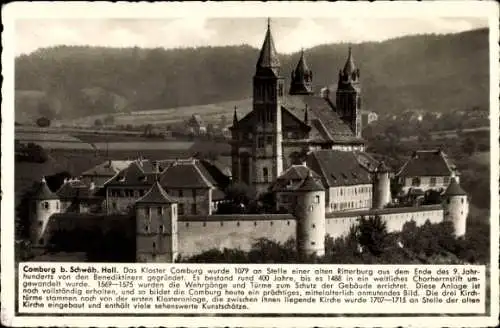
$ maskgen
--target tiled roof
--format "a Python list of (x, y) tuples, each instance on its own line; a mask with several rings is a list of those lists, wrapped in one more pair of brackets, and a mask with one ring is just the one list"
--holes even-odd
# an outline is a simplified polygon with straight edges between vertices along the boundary
[(312, 129), (310, 135), (310, 139), (314, 141), (330, 141), (342, 143), (347, 142), (363, 143), (363, 140), (355, 137), (351, 129), (338, 115), (331, 101), (322, 97), (314, 95), (293, 95), (285, 98), (283, 106), (289, 111), (299, 118), (303, 118), (307, 107), (308, 111), (308, 117)]
[(44, 178), (42, 178), (42, 180), (39, 184), (35, 190), (33, 194), (32, 199), (37, 200), (47, 200), (58, 199), (58, 196), (50, 190)]
[(161, 186), (158, 181), (156, 181), (151, 188), (143, 197), (139, 198), (136, 202), (136, 204), (165, 204), (176, 203), (176, 200), (167, 194), (167, 193)]
[(321, 191), (325, 189), (320, 182), (317, 181), (312, 175), (313, 174), (308, 174), (304, 181), (302, 183), (296, 190), (297, 191), (307, 192), (311, 191)]
[(160, 183), (167, 188), (210, 188), (216, 185), (216, 182), (204, 167), (196, 160), (179, 160), (166, 169), (160, 176)]
[(56, 193), (59, 198), (63, 199), (84, 198), (90, 197), (94, 194), (90, 190), (88, 186), (79, 180), (68, 180), (58, 189)]
[(352, 185), (365, 184), (371, 184), (371, 177), (368, 171), (362, 166), (358, 162), (354, 153), (334, 150), (318, 150), (310, 153), (307, 159), (307, 166), (319, 174), (322, 178), (323, 184), (331, 187)]
[(293, 190), (299, 187), (308, 175), (311, 174), (317, 181), (321, 183), (321, 177), (317, 173), (313, 171), (305, 165), (292, 165), (287, 169), (280, 175), (272, 186), (272, 190), (276, 191)]
[(461, 187), (458, 183), (455, 178), (452, 178), (449, 185), (448, 186), (444, 193), (444, 195), (449, 196), (460, 196), (467, 195), (466, 193)]
[(122, 186), (151, 185), (156, 179), (157, 172), (155, 174), (152, 162), (148, 160), (137, 160), (133, 162), (126, 168), (117, 173), (117, 174), (106, 183), (107, 186)]
[(443, 152), (439, 150), (420, 150), (414, 152), (412, 156), (403, 166), (400, 170), (397, 175), (400, 176), (416, 177), (421, 176), (450, 176), (454, 168), (454, 166)]
[[(363, 139), (356, 137), (350, 128), (338, 115), (335, 111), (333, 104), (328, 100), (318, 96), (312, 95), (293, 95), (285, 97), (282, 108), (282, 116), (284, 120), (288, 115), (297, 119), (298, 121), (303, 122), (307, 107), (309, 124), (311, 129), (309, 135), (309, 141), (314, 142), (332, 142), (342, 144), (364, 144)], [(237, 123), (239, 127), (250, 129), (253, 125), (254, 111), (251, 111)]]
[(378, 161), (371, 155), (369, 153), (356, 151), (354, 154), (357, 159), (359, 164), (364, 167), (367, 171), (371, 172), (375, 172), (376, 169), (380, 166), (381, 162)]

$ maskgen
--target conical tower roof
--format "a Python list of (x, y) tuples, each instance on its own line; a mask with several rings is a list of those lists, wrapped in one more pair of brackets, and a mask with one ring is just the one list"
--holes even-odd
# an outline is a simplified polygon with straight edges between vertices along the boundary
[(459, 184), (456, 180), (455, 178), (451, 178), (450, 184), (449, 185), (444, 193), (445, 196), (464, 196), (468, 195), (466, 193)]
[(297, 191), (306, 192), (319, 191), (323, 191), (325, 188), (317, 181), (313, 177), (311, 172), (309, 172), (309, 173), (302, 183), (296, 190)]
[(260, 51), (259, 57), (257, 63), (257, 72), (262, 71), (271, 70), (277, 77), (279, 74), (280, 63), (277, 52), (275, 46), (271, 31), (270, 24), (270, 20), (268, 19), (267, 29), (264, 41)]
[(176, 203), (177, 201), (167, 194), (167, 193), (161, 186), (158, 181), (156, 181), (148, 192), (142, 197), (136, 201), (136, 204), (165, 204)]
[(59, 199), (59, 197), (49, 189), (49, 188), (44, 177), (43, 177), (40, 183), (36, 189), (33, 195), (32, 199), (37, 200), (48, 200)]
[(357, 68), (355, 66), (352, 54), (352, 49), (350, 46), (348, 52), (348, 57), (344, 66), (343, 73), (346, 75), (350, 75), (354, 72), (355, 72)]

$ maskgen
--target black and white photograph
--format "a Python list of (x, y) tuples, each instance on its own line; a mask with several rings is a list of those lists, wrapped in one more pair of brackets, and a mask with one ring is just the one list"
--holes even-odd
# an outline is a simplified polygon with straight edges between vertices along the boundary
[[(498, 225), (497, 194), (498, 186), (498, 106), (492, 66), (499, 64), (496, 40), (493, 44), (491, 15), (441, 14), (361, 15), (340, 5), (330, 17), (310, 3), (310, 13), (283, 13), (262, 2), (252, 14), (188, 14), (160, 14), (141, 17), (140, 9), (123, 16), (103, 13), (98, 17), (52, 15), (15, 18), (11, 27), (13, 39), (9, 49), (12, 78), (11, 99), (4, 97), (2, 108), (2, 144), (13, 142), (12, 160), (2, 162), (2, 209), (9, 193), (13, 214), (3, 219), (13, 224), (11, 239), (2, 234), (2, 251), (7, 243), (13, 243), (15, 271), (21, 262), (122, 263), (149, 264), (170, 263), (372, 265), (482, 265), (490, 276), (493, 243)], [(13, 191), (4, 186), (4, 175), (12, 175)], [(13, 163), (10, 170), (3, 163)]]

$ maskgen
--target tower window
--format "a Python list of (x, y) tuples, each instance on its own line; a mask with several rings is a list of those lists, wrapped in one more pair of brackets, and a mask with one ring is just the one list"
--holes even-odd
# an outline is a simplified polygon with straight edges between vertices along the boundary
[(321, 196), (317, 195), (315, 197), (315, 204), (319, 204), (320, 202), (320, 197)]
[(265, 182), (268, 182), (269, 178), (268, 168), (266, 167), (264, 167), (263, 170), (263, 178)]
[(462, 197), (461, 201), (462, 205), (464, 203), (464, 199)]
[(50, 208), (49, 203), (50, 202), (44, 202), (43, 204), (44, 208), (48, 210)]
[(314, 240), (312, 243), (311, 241), (311, 245), (315, 245), (315, 244)]
[(162, 207), (158, 207), (157, 209), (157, 213), (160, 217), (163, 213), (163, 208)]
[(156, 244), (154, 241), (152, 244), (153, 250), (156, 250)]

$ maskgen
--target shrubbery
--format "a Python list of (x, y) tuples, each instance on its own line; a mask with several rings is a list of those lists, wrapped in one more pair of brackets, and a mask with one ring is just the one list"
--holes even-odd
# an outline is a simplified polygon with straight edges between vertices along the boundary
[(39, 145), (32, 143), (24, 144), (16, 143), (15, 148), (15, 160), (19, 162), (28, 162), (43, 163), (48, 160), (48, 155), (46, 151)]

